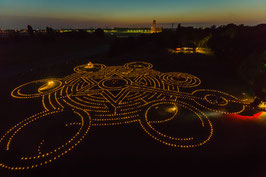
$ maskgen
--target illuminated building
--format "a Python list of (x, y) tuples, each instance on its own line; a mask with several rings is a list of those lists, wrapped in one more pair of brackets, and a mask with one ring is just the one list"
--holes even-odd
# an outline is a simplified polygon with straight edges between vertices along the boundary
[[(149, 28), (113, 28), (109, 29), (103, 29), (104, 32), (108, 34), (147, 34), (151, 33), (151, 29)], [(65, 29), (64, 30), (60, 30), (60, 33), (65, 33), (78, 31), (79, 30)], [(89, 33), (94, 33), (95, 31), (95, 29), (86, 29), (85, 31)]]
[(157, 28), (156, 25), (156, 20), (153, 20), (153, 26), (151, 27), (151, 31), (149, 32), (154, 33), (158, 33), (162, 32), (162, 28)]
[[(162, 28), (159, 27), (158, 29), (156, 26), (156, 22), (154, 19), (153, 24), (154, 25), (150, 28), (111, 28), (103, 29), (104, 33), (111, 34), (143, 34), (158, 33), (162, 32)], [(77, 32), (80, 30), (76, 29), (61, 29), (57, 32), (64, 33)], [(89, 33), (94, 33), (96, 29), (85, 29), (83, 30)]]
[(176, 50), (170, 49), (167, 50), (171, 53), (176, 53), (191, 54), (196, 54), (196, 53), (200, 54), (209, 55), (213, 55), (213, 51), (212, 53), (211, 49), (207, 48), (198, 47), (194, 48), (190, 47), (177, 47), (179, 48), (174, 49)]

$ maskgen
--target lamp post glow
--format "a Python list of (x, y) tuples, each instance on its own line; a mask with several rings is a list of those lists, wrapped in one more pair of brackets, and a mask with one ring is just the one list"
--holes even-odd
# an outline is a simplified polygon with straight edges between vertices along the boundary
[(55, 85), (55, 81), (51, 80), (50, 79), (47, 83), (38, 89), (39, 92), (43, 92), (53, 88), (56, 84)]
[(94, 64), (91, 62), (90, 61), (86, 67), (87, 68), (92, 69), (90, 68), (94, 68)]
[(168, 112), (176, 112), (177, 111), (177, 107), (175, 106), (175, 107), (170, 108), (169, 107)]
[(258, 107), (265, 110), (266, 112), (266, 102), (262, 102)]
[(49, 81), (48, 84), (50, 86), (54, 85), (54, 81)]

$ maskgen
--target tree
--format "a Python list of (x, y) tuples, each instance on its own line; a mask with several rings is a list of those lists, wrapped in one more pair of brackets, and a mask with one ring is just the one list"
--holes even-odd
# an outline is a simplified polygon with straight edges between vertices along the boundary
[(264, 72), (264, 73), (257, 77), (257, 78), (254, 84), (254, 90), (257, 97), (262, 101), (266, 102), (266, 78), (265, 80), (266, 76), (266, 72)]
[(212, 25), (211, 28), (211, 30), (215, 30), (216, 29), (216, 25)]
[(34, 31), (31, 25), (27, 25), (27, 29), (28, 33), (32, 36), (34, 33)]
[(49, 27), (46, 27), (46, 30), (47, 34), (53, 34), (55, 32), (53, 28)]
[(97, 28), (94, 33), (96, 37), (103, 38), (105, 37), (105, 34), (103, 29), (99, 28)]

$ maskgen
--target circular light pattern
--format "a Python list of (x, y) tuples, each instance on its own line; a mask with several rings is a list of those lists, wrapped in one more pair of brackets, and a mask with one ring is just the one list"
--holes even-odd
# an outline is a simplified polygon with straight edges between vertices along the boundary
[(124, 87), (130, 83), (131, 82), (125, 79), (119, 78), (108, 78), (110, 79), (102, 80), (99, 84), (99, 86), (102, 88), (110, 89), (115, 88), (113, 89), (122, 88)]
[(162, 74), (161, 78), (165, 83), (172, 84), (176, 85), (180, 87), (186, 88), (199, 86), (201, 83), (200, 79), (193, 75), (184, 73), (171, 72), (169, 73)]
[(199, 90), (197, 90), (192, 93), (195, 97), (203, 97), (203, 99), (194, 99), (195, 102), (202, 107), (211, 111), (217, 112), (225, 114), (229, 114), (238, 113), (242, 112), (245, 108), (245, 104), (243, 104), (243, 102), (237, 98), (233, 96), (223, 92), (215, 90), (201, 89)]
[(215, 105), (222, 106), (226, 106), (228, 104), (228, 100), (221, 96), (219, 96), (212, 94), (208, 94), (204, 96), (204, 100), (205, 100), (209, 103)]
[(25, 98), (25, 99), (29, 98), (33, 98), (42, 96), (53, 92), (59, 89), (62, 84), (62, 83), (60, 80), (56, 79), (44, 79), (40, 80), (29, 82), (18, 87), (12, 91), (11, 95), (16, 98)]
[[(54, 129), (64, 130), (66, 125), (62, 124), (58, 126), (59, 121), (63, 122), (65, 118), (65, 115), (58, 116), (58, 114), (62, 114), (63, 110), (59, 110), (57, 111), (44, 111), (40, 113), (34, 115), (24, 120), (13, 127), (0, 139), (0, 142), (6, 142), (5, 150), (9, 151), (11, 146), (15, 143), (18, 144), (16, 148), (19, 150), (20, 156), (11, 156), (6, 159), (6, 165), (0, 162), (0, 166), (12, 170), (23, 170), (35, 168), (44, 165), (53, 161), (60, 158), (74, 149), (85, 137), (89, 130), (91, 126), (91, 120), (89, 114), (86, 112), (79, 112), (75, 111), (71, 112), (67, 112), (68, 116), (70, 114), (74, 119), (71, 121), (78, 121), (78, 125), (75, 132), (73, 130), (68, 139), (66, 139), (64, 143), (58, 143), (62, 136), (59, 136), (60, 139), (55, 139), (51, 141), (52, 138), (56, 137), (56, 135), (59, 131)], [(21, 137), (21, 133), (25, 134), (29, 136), (35, 132), (33, 136), (47, 136), (47, 141), (43, 139), (38, 147), (38, 153), (34, 154), (24, 149), (19, 148), (23, 143), (23, 146), (31, 144), (34, 145), (34, 142), (28, 142), (26, 139), (25, 143), (22, 137), (20, 141), (14, 141), (14, 137)], [(37, 129), (34, 127), (45, 121), (48, 122), (46, 126), (46, 130), (41, 127)], [(57, 141), (57, 145), (46, 146), (48, 140), (51, 142)], [(0, 151), (0, 154), (4, 154), (6, 152)], [(26, 129), (31, 129), (27, 133)], [(53, 132), (52, 136), (48, 136)], [(53, 125), (48, 123), (53, 122)], [(25, 155), (21, 153), (24, 151)], [(53, 130), (50, 128), (53, 127)], [(26, 135), (22, 135), (23, 137)]]
[(178, 111), (178, 107), (173, 103), (169, 103), (159, 102), (155, 104), (154, 104), (147, 109), (146, 111), (147, 117), (147, 121), (150, 123), (162, 123), (168, 121), (172, 119), (177, 115)]
[(62, 83), (56, 80), (50, 80), (46, 81), (46, 83), (40, 87), (39, 86), (38, 92), (39, 92), (43, 93), (48, 92), (55, 89), (56, 88), (60, 87)]
[[(198, 109), (186, 103), (177, 101), (175, 102), (164, 102), (162, 103), (176, 104), (184, 109), (186, 109), (192, 113), (196, 115), (196, 117), (200, 120), (201, 124), (201, 128), (209, 130), (199, 136), (198, 137), (197, 132), (196, 132), (193, 137), (178, 137), (170, 136), (158, 130), (153, 126), (153, 122), (149, 121), (149, 114), (148, 114), (150, 109), (147, 110), (145, 114), (145, 120), (141, 120), (139, 121), (144, 131), (154, 139), (166, 145), (174, 147), (186, 148), (190, 148), (200, 146), (204, 144), (209, 141), (213, 134), (213, 127), (210, 121), (204, 113)], [(172, 118), (166, 121), (172, 120), (174, 117), (173, 118)]]
[[(200, 79), (192, 75), (183, 73), (162, 73), (152, 69), (152, 64), (144, 62), (132, 62), (121, 66), (107, 66), (100, 64), (93, 64), (91, 63), (74, 68), (75, 73), (60, 79), (46, 79), (27, 83), (20, 86), (13, 90), (11, 95), (16, 98), (34, 98), (41, 97), (41, 101), (44, 111), (33, 115), (12, 127), (0, 138), (0, 148), (5, 155), (0, 157), (0, 167), (12, 170), (23, 170), (30, 169), (44, 165), (60, 158), (72, 150), (81, 143), (92, 126), (96, 127), (105, 126), (116, 126), (134, 123), (140, 125), (145, 133), (160, 143), (173, 147), (182, 148), (191, 148), (203, 145), (209, 141), (213, 134), (213, 127), (208, 117), (204, 114), (203, 110), (213, 111), (225, 113), (236, 113), (245, 110), (245, 103), (233, 96), (219, 91), (202, 89), (191, 92), (187, 92), (187, 88), (195, 87), (201, 84)], [(16, 150), (20, 148), (17, 144), (21, 138), (21, 134), (26, 141), (28, 135), (25, 134), (27, 127), (36, 127), (35, 122), (54, 120), (47, 125), (55, 125), (54, 121), (62, 122), (68, 128), (67, 132), (71, 130), (75, 134), (64, 143), (59, 145), (55, 145), (49, 150), (44, 151), (44, 147), (49, 143), (49, 138), (41, 137), (34, 147), (31, 142), (24, 145), (28, 147), (30, 152), (23, 154), (20, 152), (16, 158), (12, 160), (12, 163), (8, 160), (1, 159), (4, 156), (8, 156), (8, 152)], [(190, 128), (172, 129), (179, 134), (173, 134), (170, 132), (170, 125), (181, 125), (181, 123), (189, 124), (192, 123), (196, 125), (197, 129), (190, 132)], [(63, 122), (73, 115), (79, 117), (79, 121)], [(62, 120), (57, 115), (68, 112), (66, 119)]]
[(152, 64), (145, 62), (130, 62), (132, 63), (128, 63), (123, 66), (126, 68), (139, 70), (140, 69), (150, 69), (154, 66)]
[(101, 70), (105, 68), (106, 66), (102, 64), (93, 64), (87, 63), (89, 64), (82, 65), (74, 68), (74, 71), (77, 72), (96, 72)]

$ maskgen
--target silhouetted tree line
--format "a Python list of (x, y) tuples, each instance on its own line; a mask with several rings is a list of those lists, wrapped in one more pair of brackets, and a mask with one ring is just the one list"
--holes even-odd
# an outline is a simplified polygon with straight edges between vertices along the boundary
[(261, 90), (266, 88), (265, 83), (266, 79), (261, 76), (265, 76), (266, 68), (266, 25), (259, 25), (255, 27), (246, 27), (242, 25), (238, 26), (231, 24), (224, 27), (216, 29), (213, 33), (213, 36), (208, 43), (209, 47), (213, 50), (219, 59), (225, 61), (231, 69), (235, 69), (242, 78), (255, 87), (255, 90)]
[[(241, 77), (252, 85), (257, 87), (261, 84), (255, 84), (261, 80), (262, 76), (266, 69), (266, 25), (261, 25), (250, 27), (242, 25), (229, 24), (227, 25), (218, 27), (212, 26), (209, 28), (202, 28), (184, 27), (180, 25), (174, 30), (172, 29), (165, 29), (162, 33), (148, 34), (144, 34), (137, 36), (132, 36), (121, 38), (108, 36), (107, 40), (110, 42), (110, 49), (109, 56), (113, 57), (118, 56), (124, 53), (145, 48), (148, 46), (158, 50), (163, 50), (168, 48), (187, 47), (204, 47), (209, 48), (214, 52), (218, 62), (225, 63), (228, 67), (227, 69), (238, 73)], [(35, 41), (52, 42), (58, 40), (72, 39), (89, 40), (93, 38), (102, 39), (106, 39), (106, 36), (103, 30), (99, 28), (93, 33), (89, 33), (84, 30), (74, 30), (70, 32), (60, 33), (60, 32), (49, 27), (46, 28), (45, 32), (39, 32), (35, 30), (29, 25), (27, 26), (28, 34), (27, 36), (15, 31), (10, 31), (7, 38), (0, 38), (0, 43), (13, 41), (17, 42), (34, 40)]]
[(144, 46), (151, 45), (161, 49), (167, 48), (188, 47), (194, 47), (198, 46), (203, 47), (208, 47), (207, 44), (212, 35), (212, 33), (211, 29), (196, 29), (192, 27), (182, 27), (180, 24), (177, 29), (175, 31), (169, 30), (165, 30), (161, 33), (147, 34), (140, 35), (136, 37), (131, 36), (127, 38), (117, 38), (112, 42), (111, 47), (111, 52), (110, 50), (111, 55), (115, 56), (132, 49), (141, 48)]
[(6, 33), (8, 34), (2, 35), (0, 33), (0, 44), (3, 43), (9, 43), (16, 42), (14, 43), (23, 42), (28, 42), (32, 41), (39, 42), (53, 42), (57, 40), (74, 39), (86, 40), (92, 38), (94, 38), (105, 39), (105, 35), (104, 31), (100, 28), (96, 29), (94, 33), (89, 33), (85, 30), (79, 29), (81, 30), (73, 30), (69, 32), (64, 32), (62, 33), (58, 30), (54, 30), (54, 29), (50, 27), (46, 27), (46, 29), (44, 30), (34, 30), (32, 26), (31, 25), (27, 25), (27, 32), (23, 31), (10, 30)]
[[(266, 72), (266, 25), (261, 25), (250, 27), (242, 25), (228, 24), (228, 25), (219, 27), (213, 26), (209, 28), (204, 28), (183, 27), (179, 24), (176, 30), (165, 30), (161, 33), (146, 35), (141, 35), (137, 37), (117, 38), (111, 44), (110, 56), (116, 56), (124, 52), (141, 48), (145, 46), (152, 45), (159, 49), (173, 48), (174, 49), (178, 47), (204, 47), (209, 48), (214, 52), (218, 62), (225, 64), (227, 68), (224, 73), (227, 69), (236, 73), (250, 84), (256, 87), (266, 88), (265, 84), (254, 84), (262, 81), (263, 79), (262, 75)], [(265, 82), (266, 78), (264, 78)]]

